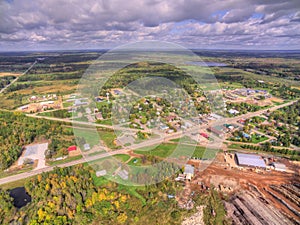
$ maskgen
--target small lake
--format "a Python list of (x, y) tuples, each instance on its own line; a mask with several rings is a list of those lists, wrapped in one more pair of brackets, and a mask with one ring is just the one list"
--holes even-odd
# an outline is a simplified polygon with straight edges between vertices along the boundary
[(227, 64), (216, 62), (206, 62), (196, 61), (192, 61), (190, 62), (186, 62), (187, 64), (200, 66), (207, 67), (223, 67), (227, 66)]
[(13, 198), (13, 203), (15, 207), (20, 208), (24, 207), (26, 205), (31, 202), (31, 196), (29, 196), (26, 192), (25, 188), (23, 187), (18, 187), (9, 191), (10, 196)]

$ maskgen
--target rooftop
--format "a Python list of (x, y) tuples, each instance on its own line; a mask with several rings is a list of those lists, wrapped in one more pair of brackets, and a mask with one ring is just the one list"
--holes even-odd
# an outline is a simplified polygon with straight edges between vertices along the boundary
[(188, 164), (186, 164), (184, 168), (184, 173), (187, 174), (194, 174), (194, 167)]
[(235, 153), (238, 165), (247, 166), (257, 167), (266, 168), (266, 167), (264, 160), (260, 157), (262, 156), (257, 155), (247, 154), (239, 153)]

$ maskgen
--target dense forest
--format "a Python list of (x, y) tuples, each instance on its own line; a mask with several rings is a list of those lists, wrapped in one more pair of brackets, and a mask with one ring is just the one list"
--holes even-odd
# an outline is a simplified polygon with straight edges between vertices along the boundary
[(57, 145), (61, 148), (57, 148), (54, 152), (50, 146), (49, 151), (52, 154), (49, 157), (63, 154), (66, 149), (69, 145), (73, 143), (72, 138), (72, 134), (69, 130), (62, 126), (62, 123), (53, 121), (32, 118), (28, 117), (21, 113), (16, 112), (12, 112), (0, 111), (0, 153), (0, 170), (4, 170), (13, 164), (17, 160), (20, 155), (22, 151), (24, 146), (31, 143), (41, 141), (48, 141), (51, 143), (51, 139), (55, 139), (59, 141)]
[(291, 138), (290, 142), (296, 146), (300, 146), (300, 101), (297, 101), (296, 103), (289, 106), (273, 112), (270, 116), (270, 119), (274, 119), (276, 121), (281, 122), (285, 124), (288, 124), (288, 128), (287, 126), (283, 126), (277, 129), (281, 129), (285, 134), (285, 136), (291, 137)]
[[(174, 198), (168, 198), (168, 195), (174, 195), (183, 188), (177, 185), (174, 181), (166, 181), (153, 185), (141, 187), (131, 187), (125, 186), (108, 181), (103, 178), (97, 178), (93, 170), (86, 166), (82, 165), (66, 168), (58, 168), (51, 172), (39, 175), (29, 180), (25, 184), (26, 191), (32, 198), (32, 202), (17, 211), (12, 205), (12, 200), (8, 195), (6, 191), (0, 191), (0, 202), (2, 207), (0, 209), (0, 224), (29, 224), (33, 225), (38, 224), (64, 225), (71, 224), (160, 224), (180, 224), (185, 217), (194, 213), (194, 210), (187, 211), (183, 209), (179, 209)], [(204, 204), (208, 202), (213, 202), (207, 210), (208, 217), (204, 219), (211, 220), (211, 212), (216, 211), (220, 221), (224, 220), (224, 208), (219, 196), (214, 193), (211, 197), (201, 194), (195, 200), (197, 204)], [(96, 184), (100, 181), (100, 185)]]

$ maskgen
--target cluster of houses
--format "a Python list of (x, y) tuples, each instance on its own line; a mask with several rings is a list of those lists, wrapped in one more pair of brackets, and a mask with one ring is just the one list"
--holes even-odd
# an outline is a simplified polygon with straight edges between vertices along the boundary
[(36, 103), (32, 103), (19, 107), (19, 111), (20, 110), (24, 112), (40, 112), (44, 111), (48, 109), (59, 109), (61, 108), (61, 104), (57, 102), (50, 100), (52, 101), (45, 101)]
[(243, 89), (227, 90), (225, 92), (224, 97), (230, 100), (236, 100), (240, 99), (240, 97), (254, 98), (254, 99), (258, 100), (262, 99), (258, 96), (262, 96), (265, 98), (270, 98), (273, 96), (267, 92), (269, 91), (263, 90), (255, 90), (248, 88), (241, 88)]
[(30, 101), (33, 102), (39, 101), (50, 100), (57, 100), (57, 95), (55, 94), (47, 94), (49, 95), (40, 96), (36, 96), (34, 95), (29, 98)]
[[(237, 128), (238, 127), (231, 124), (223, 124), (221, 127), (221, 125), (219, 126), (215, 126), (207, 128), (208, 131), (219, 137), (224, 137), (225, 135), (225, 133), (230, 132)], [(201, 136), (208, 138), (207, 136), (209, 136), (204, 133), (200, 133)]]
[(24, 112), (39, 112), (44, 111), (48, 109), (60, 109), (61, 107), (60, 103), (55, 103), (55, 99), (56, 101), (58, 99), (56, 94), (47, 94), (49, 95), (40, 96), (36, 96), (34, 95), (30, 97), (28, 99), (30, 103), (26, 105), (20, 106), (18, 109)]

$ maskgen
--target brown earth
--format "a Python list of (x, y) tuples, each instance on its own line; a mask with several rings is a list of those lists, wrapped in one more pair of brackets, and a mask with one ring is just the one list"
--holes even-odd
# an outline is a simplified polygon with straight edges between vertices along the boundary
[(289, 167), (291, 164), (286, 165), (296, 173), (288, 173), (273, 171), (263, 171), (261, 170), (258, 174), (254, 169), (240, 170), (236, 168), (231, 168), (224, 162), (224, 158), (223, 154), (219, 154), (216, 160), (210, 165), (204, 171), (196, 173), (195, 177), (192, 182), (193, 183), (192, 187), (199, 190), (199, 183), (203, 183), (206, 187), (210, 187), (212, 185), (215, 187), (227, 187), (231, 195), (236, 194), (241, 191), (247, 190), (251, 191), (253, 187), (256, 187), (259, 192), (270, 202), (278, 209), (283, 211), (286, 214), (292, 217), (296, 217), (288, 208), (273, 197), (269, 192), (275, 193), (279, 197), (286, 202), (296, 210), (300, 211), (300, 206), (295, 204), (288, 199), (281, 195), (273, 191), (270, 187), (270, 185), (274, 185), (279, 186), (283, 184), (291, 184), (292, 182), (296, 182), (300, 183), (299, 173), (299, 168), (294, 163), (293, 167)]

